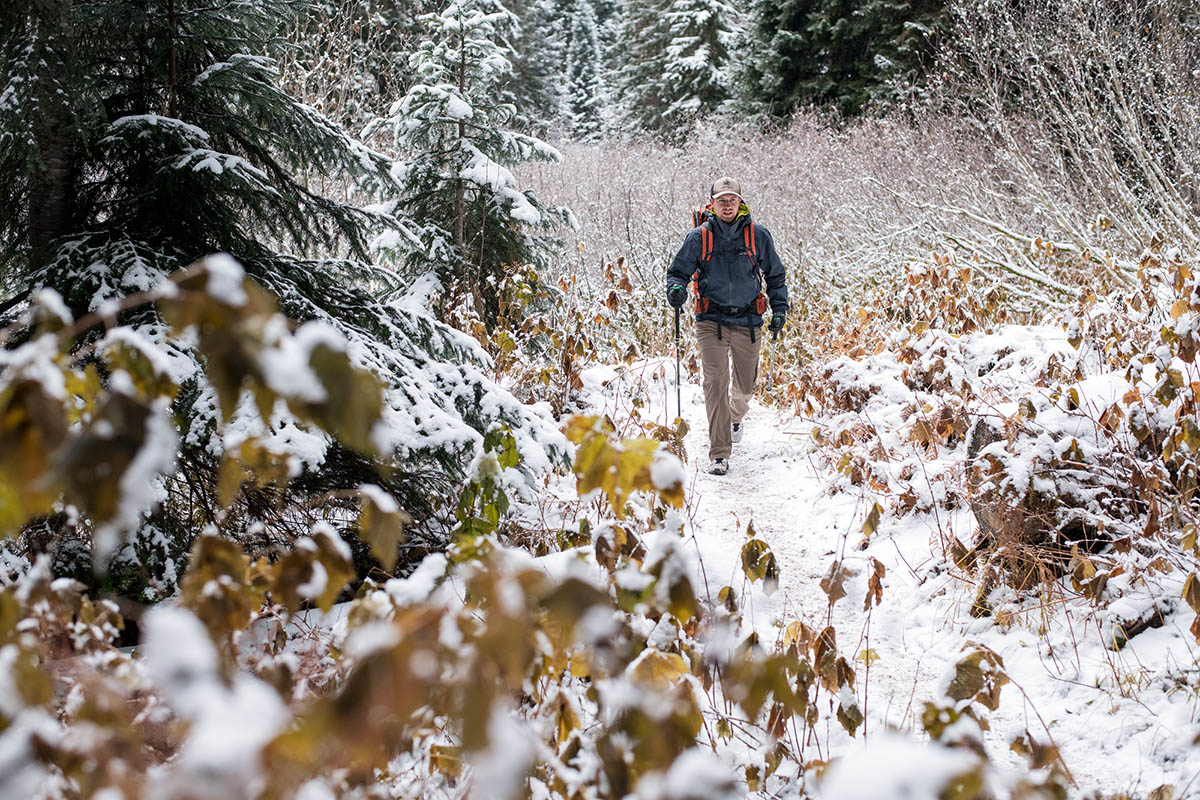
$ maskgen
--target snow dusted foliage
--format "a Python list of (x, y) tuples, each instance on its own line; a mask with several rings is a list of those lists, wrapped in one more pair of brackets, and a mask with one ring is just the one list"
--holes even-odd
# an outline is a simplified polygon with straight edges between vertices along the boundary
[[(30, 322), (42, 333), (0, 358), (0, 403), (7, 416), (0, 440), (12, 443), (0, 460), (1, 534), (25, 533), (17, 545), (27, 553), (53, 553), (55, 572), (93, 583), (91, 561), (108, 566), (108, 579), (120, 594), (142, 601), (154, 601), (175, 592), (193, 538), (208, 525), (237, 540), (252, 554), (285, 550), (318, 519), (331, 520), (357, 547), (355, 566), (362, 573), (380, 563), (387, 571), (444, 544), (453, 519), (448, 512), (430, 520), (432, 507), (452, 501), (488, 446), (485, 434), (505, 432), (506, 490), (525, 493), (534, 474), (553, 468), (567, 446), (546, 415), (523, 406), (481, 373), (488, 361), (473, 340), (438, 323), (418, 305), (381, 307), (375, 321), (382, 333), (370, 339), (331, 320), (312, 320), (296, 328), (277, 312), (276, 301), (227, 257), (212, 258), (103, 316), (94, 315), (75, 323), (53, 293), (40, 294)], [(153, 302), (163, 324), (114, 327), (77, 360), (65, 352), (81, 331)], [(22, 570), (15, 561), (5, 580)]]
[(615, 79), (627, 123), (633, 131), (648, 131), (676, 143), (680, 142), (694, 121), (716, 110), (733, 95), (729, 71), (731, 48), (742, 23), (741, 14), (736, 7), (720, 0), (653, 0), (629, 7), (618, 50), (625, 56)]
[(497, 313), (496, 286), (513, 265), (543, 264), (553, 242), (530, 231), (573, 222), (567, 210), (543, 205), (531, 190), (521, 190), (510, 168), (529, 160), (557, 161), (559, 153), (538, 139), (503, 127), (516, 121), (509, 83), (512, 73), (510, 35), (517, 19), (496, 0), (462, 0), (450, 3), (441, 13), (424, 16), (426, 37), (410, 61), (418, 82), (391, 108), (389, 116), (370, 125), (367, 134), (390, 130), (401, 160), (392, 171), (397, 183), (391, 206), (422, 222), (417, 244), (397, 248), (400, 238), (390, 234), (375, 241), (378, 250), (394, 252), (411, 280), (432, 271), (445, 289), (444, 314), (494, 322)]
[(1039, 225), (1076, 231), (1070, 244), (1082, 246), (1093, 230), (1110, 228), (1144, 247), (1159, 233), (1191, 250), (1200, 246), (1194, 178), (1200, 166), (1200, 23), (1193, 3), (1176, 1), (1115, 4), (1093, 0), (1062, 0), (1029, 6), (994, 0), (950, 4), (952, 27), (937, 55), (940, 80), (934, 84), (933, 99), (943, 108), (964, 117), (964, 125), (979, 129), (1004, 147), (999, 159), (1016, 163), (1017, 193), (1035, 201)]
[(285, 90), (348, 129), (358, 130), (389, 107), (393, 100), (407, 91), (411, 82), (406, 60), (420, 41), (420, 16), (437, 8), (437, 0), (408, 0), (392, 3), (378, 3), (367, 0), (307, 0), (302, 13), (291, 17), (285, 34), (292, 45), (279, 55), (280, 69)]

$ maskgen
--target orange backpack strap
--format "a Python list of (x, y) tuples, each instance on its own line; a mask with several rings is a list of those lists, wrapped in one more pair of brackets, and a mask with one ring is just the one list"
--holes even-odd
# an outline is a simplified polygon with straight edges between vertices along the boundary
[(744, 243), (747, 251), (752, 257), (757, 258), (755, 224), (752, 220), (743, 230), (744, 238)]
[(711, 259), (713, 248), (713, 240), (714, 236), (712, 231), (707, 224), (700, 225), (701, 237), (701, 242), (702, 246), (700, 260), (706, 262)]

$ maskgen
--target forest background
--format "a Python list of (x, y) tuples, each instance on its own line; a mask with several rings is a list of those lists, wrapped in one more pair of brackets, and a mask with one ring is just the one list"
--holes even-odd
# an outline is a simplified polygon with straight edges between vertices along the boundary
[[(674, 327), (660, 277), (714, 176), (735, 175), (787, 264), (793, 305), (772, 366), (779, 415), (812, 422), (812, 457), (827, 469), (830, 493), (860, 498), (863, 547), (890, 523), (972, 511), (981, 523), (966, 542), (936, 524), (929, 557), (969, 595), (970, 616), (1006, 627), (1078, 615), (1106, 648), (1200, 610), (1196, 524), (1200, 303), (1193, 267), (1198, 241), (1200, 6), (1190, 0), (1010, 2), (550, 2), (381, 3), (31, 0), (0, 9), (0, 489), (1, 789), (16, 796), (562, 796), (809, 796), (864, 720), (858, 661), (869, 671), (871, 651), (795, 620), (771, 643), (750, 632), (741, 602), (779, 579), (774, 557), (750, 526), (741, 555), (746, 585), (706, 597), (683, 550), (687, 426), (668, 412)], [(979, 644), (911, 722), (928, 797), (1062, 796), (1083, 791), (1054, 746), (1031, 735), (1009, 742), (1029, 769), (1004, 770), (984, 732), (1007, 676), (996, 652)], [(622, 415), (600, 415), (585, 373), (596, 364), (659, 372), (630, 387)], [(1196, 706), (1195, 657), (1122, 692), (1161, 682)], [(1014, 330), (1057, 329), (1069, 349), (1031, 355)], [(883, 600), (883, 564), (870, 555), (865, 612)], [(832, 611), (847, 577), (836, 561), (823, 584)], [(1171, 760), (1183, 775), (1194, 762), (1194, 730)], [(1156, 799), (1198, 791), (1183, 781), (1152, 788)], [(593, 571), (560, 566), (573, 553)]]

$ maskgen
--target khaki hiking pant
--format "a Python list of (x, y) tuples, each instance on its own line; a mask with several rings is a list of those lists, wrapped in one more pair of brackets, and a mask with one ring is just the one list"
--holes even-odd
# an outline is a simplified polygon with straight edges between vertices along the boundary
[(751, 343), (750, 328), (737, 326), (721, 326), (719, 339), (717, 323), (710, 321), (699, 321), (696, 325), (696, 336), (703, 369), (703, 388), (709, 428), (709, 459), (728, 458), (732, 449), (731, 426), (732, 422), (740, 422), (747, 412), (749, 400), (753, 393), (757, 376), (762, 330), (755, 330), (754, 341)]

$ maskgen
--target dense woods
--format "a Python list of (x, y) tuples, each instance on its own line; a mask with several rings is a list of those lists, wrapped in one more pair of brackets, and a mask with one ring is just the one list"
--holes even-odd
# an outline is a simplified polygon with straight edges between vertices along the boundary
[[(37, 0), (0, 6), (0, 685), (0, 795), (38, 797), (1035, 798), (1185, 798), (1200, 792), (1200, 548), (1200, 273), (1200, 7), (1193, 0), (1008, 2), (621, 0), (269, 0)], [(698, 411), (677, 398), (699, 378), (690, 324), (677, 344), (662, 275), (715, 175), (735, 174), (786, 263), (793, 309), (781, 338), (763, 353), (757, 459), (724, 485), (696, 475)]]

